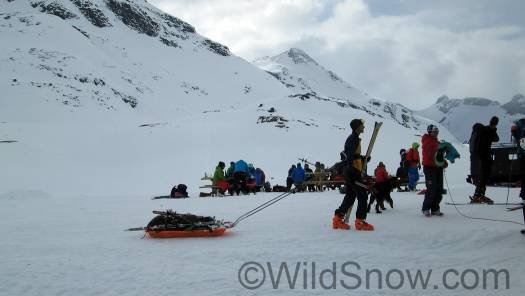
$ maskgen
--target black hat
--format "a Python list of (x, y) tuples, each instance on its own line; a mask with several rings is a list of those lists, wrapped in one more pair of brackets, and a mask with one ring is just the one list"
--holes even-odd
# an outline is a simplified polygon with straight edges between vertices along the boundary
[(439, 131), (438, 127), (432, 124), (431, 124), (427, 126), (427, 133), (438, 132), (439, 132)]
[(492, 126), (496, 126), (499, 122), (499, 118), (497, 116), (493, 116), (490, 121), (490, 125)]
[(350, 124), (350, 126), (353, 131), (355, 130), (364, 124), (362, 120), (360, 119), (353, 119)]

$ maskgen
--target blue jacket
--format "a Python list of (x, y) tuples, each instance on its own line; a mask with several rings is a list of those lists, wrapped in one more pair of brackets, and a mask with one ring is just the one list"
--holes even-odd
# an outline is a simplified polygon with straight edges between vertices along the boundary
[(255, 177), (256, 185), (258, 186), (262, 186), (264, 182), (264, 174), (261, 169), (256, 169), (255, 172)]
[(247, 169), (249, 177), (253, 179), (254, 177), (255, 179), (255, 169), (252, 164), (249, 164)]
[(248, 174), (248, 165), (245, 161), (241, 160), (240, 160), (235, 163), (235, 167), (234, 172), (246, 172), (244, 173)]
[(305, 170), (300, 166), (298, 166), (292, 173), (293, 182), (296, 183), (301, 183), (305, 181)]

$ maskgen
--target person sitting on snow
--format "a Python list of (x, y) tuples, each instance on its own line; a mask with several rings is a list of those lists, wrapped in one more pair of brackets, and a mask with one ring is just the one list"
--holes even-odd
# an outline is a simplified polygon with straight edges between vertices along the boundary
[(226, 172), (225, 177), (226, 179), (230, 179), (234, 177), (233, 176), (235, 169), (235, 162), (231, 161), (230, 164), (230, 165)]
[(187, 187), (185, 184), (178, 184), (178, 185), (173, 187), (171, 191), (170, 196), (172, 198), (188, 198)]
[[(305, 164), (304, 168), (305, 174), (305, 181), (314, 181), (314, 173), (312, 169), (310, 168), (308, 164)], [(315, 185), (311, 184), (306, 186), (309, 192), (312, 192), (316, 190)]]
[(233, 191), (238, 195), (240, 195), (240, 192), (247, 193), (248, 191), (246, 185), (249, 172), (248, 171), (248, 165), (245, 161), (241, 159), (235, 163), (235, 167), (233, 177)]
[(266, 181), (265, 180), (265, 175), (261, 168), (256, 168), (255, 171), (255, 179), (257, 188), (257, 192), (258, 190), (259, 192), (264, 185)]

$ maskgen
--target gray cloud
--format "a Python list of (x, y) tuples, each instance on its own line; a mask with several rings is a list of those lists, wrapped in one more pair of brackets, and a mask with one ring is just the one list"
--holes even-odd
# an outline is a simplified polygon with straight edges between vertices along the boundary
[(499, 1), (479, 0), (454, 1), (450, 0), (436, 1), (394, 0), (390, 1), (370, 0), (273, 0), (150, 0), (153, 4), (191, 23), (202, 34), (227, 45), (237, 54), (249, 60), (264, 55), (274, 55), (293, 46), (301, 48), (326, 67), (337, 73), (352, 85), (381, 98), (398, 102), (415, 109), (427, 107), (444, 93), (453, 97), (480, 96), (506, 102), (515, 94), (525, 92), (525, 26), (525, 19), (520, 15), (525, 9), (525, 2), (506, 0)]

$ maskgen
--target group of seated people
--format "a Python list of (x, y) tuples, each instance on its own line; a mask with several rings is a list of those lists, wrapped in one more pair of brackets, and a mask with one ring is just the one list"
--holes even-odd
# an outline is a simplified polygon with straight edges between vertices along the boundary
[(298, 192), (307, 191), (311, 192), (318, 191), (323, 191), (326, 189), (338, 187), (344, 183), (344, 177), (342, 177), (342, 173), (338, 174), (337, 170), (333, 169), (325, 169), (325, 165), (319, 162), (315, 162), (315, 170), (311, 169), (308, 163), (305, 163), (304, 168), (302, 167), (301, 163), (297, 163), (289, 168), (286, 183), (286, 189), (290, 190), (293, 184)]
[(225, 171), (226, 166), (224, 162), (220, 161), (215, 170), (212, 180), (212, 193), (215, 195), (225, 195), (227, 191), (231, 195), (235, 194), (240, 195), (241, 192), (245, 194), (254, 193), (259, 191), (266, 185), (266, 177), (263, 170), (259, 168), (255, 168), (253, 164), (248, 164), (243, 160), (239, 160), (236, 162), (230, 162), (229, 168)]

